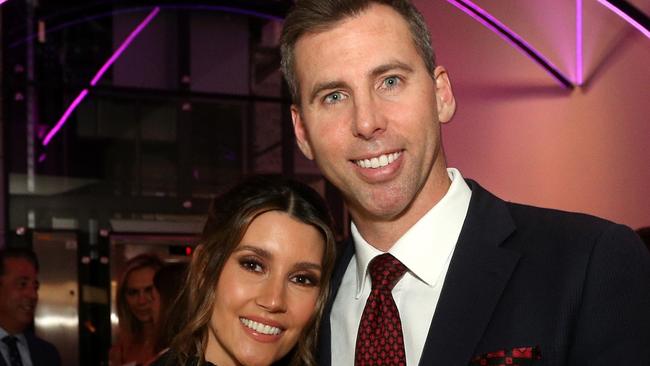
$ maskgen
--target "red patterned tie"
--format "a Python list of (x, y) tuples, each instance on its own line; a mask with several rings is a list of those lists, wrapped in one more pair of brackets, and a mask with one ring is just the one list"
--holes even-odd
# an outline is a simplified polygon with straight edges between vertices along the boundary
[(406, 267), (389, 253), (375, 257), (369, 264), (369, 270), (372, 281), (372, 289), (367, 301), (362, 315), (357, 337), (355, 355), (355, 366), (381, 365), (386, 366), (406, 366), (405, 350), (401, 323), (398, 310), (391, 293), (392, 289), (406, 271)]

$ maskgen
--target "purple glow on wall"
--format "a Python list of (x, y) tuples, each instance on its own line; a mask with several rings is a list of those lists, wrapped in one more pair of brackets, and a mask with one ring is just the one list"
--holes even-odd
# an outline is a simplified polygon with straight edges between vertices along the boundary
[(583, 70), (583, 0), (576, 0), (576, 76), (575, 83), (578, 85), (582, 85), (584, 81)]
[(47, 134), (43, 140), (43, 146), (48, 145), (51, 140), (54, 136), (60, 130), (67, 120), (71, 114), (81, 102), (86, 97), (88, 93), (88, 89), (83, 89), (80, 93), (69, 106), (59, 120), (55, 125)]
[[(150, 13), (129, 35), (116, 50), (113, 54), (94, 76), (90, 83), (91, 87), (95, 86), (106, 71), (117, 59), (132, 42), (135, 38), (150, 22), (158, 13), (161, 9), (159, 7), (155, 7)], [(43, 140), (42, 145), (47, 146), (51, 140), (65, 124), (72, 113), (88, 94), (88, 89), (83, 89), (80, 93), (69, 106), (59, 120), (47, 134)]]
[(650, 38), (650, 17), (647, 16), (635, 7), (626, 1), (622, 0), (598, 0), (599, 2), (622, 18), (637, 29), (648, 38)]
[(1, 5), (5, 2), (9, 0), (0, 0), (0, 5)]
[(544, 68), (566, 88), (571, 89), (574, 87), (573, 83), (562, 73), (551, 62), (513, 31), (511, 30), (494, 17), (487, 12), (468, 0), (447, 0), (447, 1), (499, 35), (507, 41), (518, 48)]
[(107, 70), (121, 55), (124, 51), (142, 31), (160, 11), (160, 7), (155, 7), (150, 13), (129, 35), (115, 51), (112, 55), (100, 69), (93, 78), (90, 83), (91, 86), (95, 86), (99, 80)]

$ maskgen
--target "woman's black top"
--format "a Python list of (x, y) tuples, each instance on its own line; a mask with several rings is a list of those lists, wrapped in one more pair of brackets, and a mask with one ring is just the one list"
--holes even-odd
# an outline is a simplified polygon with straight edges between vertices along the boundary
[[(172, 352), (168, 351), (163, 354), (156, 359), (150, 366), (198, 366), (199, 358), (197, 357), (192, 358), (183, 365), (178, 362), (176, 355)], [(203, 366), (217, 366), (207, 361), (206, 361), (200, 365)]]

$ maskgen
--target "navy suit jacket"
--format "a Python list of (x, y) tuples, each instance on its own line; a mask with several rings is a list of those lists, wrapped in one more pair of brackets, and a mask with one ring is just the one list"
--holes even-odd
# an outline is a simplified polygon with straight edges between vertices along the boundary
[[(27, 342), (33, 366), (61, 366), (61, 359), (58, 351), (54, 345), (38, 337), (29, 331), (24, 333)], [(7, 366), (4, 357), (0, 357), (0, 366)]]
[[(449, 366), (475, 364), (478, 357), (488, 355), (498, 357), (500, 351), (518, 348), (537, 348), (540, 359), (527, 361), (526, 365), (590, 365), (650, 366), (650, 254), (633, 231), (627, 227), (590, 216), (509, 203), (497, 198), (469, 179), (472, 196), (467, 216), (460, 234), (431, 324), (419, 365)], [(331, 345), (330, 310), (344, 273), (354, 254), (354, 244), (349, 240), (344, 245), (332, 282), (332, 293), (322, 321), (319, 345), (319, 366), (330, 366)], [(408, 324), (404, 324), (404, 333), (408, 332)], [(436, 234), (431, 232), (432, 242)]]

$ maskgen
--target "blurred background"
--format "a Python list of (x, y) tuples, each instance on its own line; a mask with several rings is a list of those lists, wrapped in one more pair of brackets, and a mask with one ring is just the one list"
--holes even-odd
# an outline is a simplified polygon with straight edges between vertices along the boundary
[[(36, 321), (37, 332), (57, 345), (67, 365), (104, 365), (117, 323), (114, 307), (115, 281), (125, 261), (142, 252), (154, 252), (169, 262), (186, 260), (196, 243), (210, 200), (248, 173), (280, 173), (309, 183), (330, 202), (341, 238), (347, 233), (347, 217), (340, 197), (295, 146), (289, 112), (290, 98), (280, 74), (278, 41), (284, 15), (293, 2), (288, 0), (230, 1), (162, 1), (0, 0), (1, 70), (0, 233), (4, 245), (33, 247), (41, 259), (41, 298)], [(438, 63), (448, 68), (459, 107), (453, 121), (442, 128), (449, 164), (506, 200), (597, 215), (636, 228), (650, 225), (650, 102), (650, 39), (597, 0), (526, 0), (475, 1), (415, 0), (430, 26)], [(627, 1), (643, 14), (650, 14), (649, 1)], [(526, 45), (546, 62), (545, 66), (522, 51)], [(507, 41), (494, 27), (517, 35)], [(484, 12), (472, 12), (468, 6), (475, 5)]]

